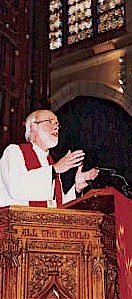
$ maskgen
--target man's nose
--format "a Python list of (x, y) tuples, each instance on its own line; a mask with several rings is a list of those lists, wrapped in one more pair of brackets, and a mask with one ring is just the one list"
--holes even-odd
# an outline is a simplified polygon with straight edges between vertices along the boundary
[(59, 128), (59, 122), (57, 121), (53, 121), (52, 123), (55, 128)]

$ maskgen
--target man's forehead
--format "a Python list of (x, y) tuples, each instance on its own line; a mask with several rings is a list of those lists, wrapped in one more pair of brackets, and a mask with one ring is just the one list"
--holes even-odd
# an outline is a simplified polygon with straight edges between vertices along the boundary
[(36, 120), (40, 121), (48, 118), (49, 119), (57, 119), (57, 117), (52, 111), (48, 110), (38, 110), (32, 113), (26, 118), (26, 122), (27, 122), (35, 118)]
[(41, 117), (46, 118), (44, 117), (48, 118), (46, 117), (51, 118), (57, 118), (57, 117), (52, 111), (44, 110), (43, 112), (42, 110), (38, 116), (40, 118)]

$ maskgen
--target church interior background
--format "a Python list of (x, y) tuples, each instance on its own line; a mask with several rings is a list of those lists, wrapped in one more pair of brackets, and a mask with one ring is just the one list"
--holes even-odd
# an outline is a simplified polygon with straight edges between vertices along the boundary
[[(24, 141), (24, 123), (26, 117), (32, 110), (50, 108), (57, 114), (61, 125), (59, 144), (53, 153), (57, 158), (63, 156), (69, 149), (73, 150), (83, 148), (86, 154), (83, 169), (89, 169), (94, 166), (105, 167), (115, 169), (118, 174), (124, 177), (130, 185), (132, 181), (132, 165), (131, 156), (132, 144), (131, 140), (132, 126), (131, 118), (132, 112), (132, 0), (126, 0), (38, 0), (2, 0), (0, 4), (0, 155), (9, 143), (16, 143)], [(101, 187), (108, 184), (120, 189), (124, 183), (121, 178), (112, 179), (102, 172), (92, 187)], [(58, 298), (54, 294), (50, 294), (45, 298)], [(63, 295), (59, 298), (70, 298)], [(117, 293), (115, 298), (119, 298)]]
[(85, 1), (76, 0), (40, 1), (23, 1), (11, 0), (1, 2), (0, 7), (1, 20), (0, 25), (0, 33), (1, 45), (0, 90), (1, 154), (8, 143), (21, 142), (24, 138), (24, 121), (26, 116), (35, 109), (49, 107), (58, 114), (62, 124), (62, 129), (60, 133), (60, 146), (62, 155), (69, 148), (73, 149), (82, 146), (87, 154), (84, 167), (94, 165), (113, 168), (130, 182), (132, 179), (130, 175), (132, 166), (130, 157), (131, 147), (131, 140), (132, 88), (132, 39), (131, 18), (132, 6), (131, 1), (118, 0), (114, 1), (93, 0)]

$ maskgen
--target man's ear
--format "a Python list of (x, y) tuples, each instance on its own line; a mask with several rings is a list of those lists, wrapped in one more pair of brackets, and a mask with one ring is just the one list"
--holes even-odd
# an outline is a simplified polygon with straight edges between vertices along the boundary
[(30, 128), (31, 132), (37, 132), (38, 131), (38, 127), (37, 123), (33, 122), (30, 124)]

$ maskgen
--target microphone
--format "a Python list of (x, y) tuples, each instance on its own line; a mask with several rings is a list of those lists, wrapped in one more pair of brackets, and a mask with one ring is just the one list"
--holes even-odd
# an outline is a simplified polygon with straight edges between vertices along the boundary
[(120, 178), (123, 182), (124, 183), (121, 188), (123, 194), (128, 198), (132, 199), (132, 186), (129, 185), (124, 176), (123, 176), (119, 174), (117, 174), (115, 169), (109, 168), (103, 167), (105, 168), (101, 167), (94, 167), (97, 169), (104, 171), (109, 171), (109, 174), (110, 176)]
[(94, 168), (100, 170), (105, 171), (109, 171), (109, 175), (111, 175), (111, 176), (115, 174), (116, 174), (116, 170), (111, 168), (101, 167), (96, 167)]
[(129, 185), (124, 176), (114, 173), (112, 174), (111, 175), (122, 179), (125, 184), (125, 185), (122, 186), (122, 191), (124, 195), (128, 198), (132, 199), (132, 187)]
[[(105, 168), (101, 167), (93, 167), (98, 170), (107, 171), (109, 175), (113, 176), (111, 175), (116, 173), (115, 169), (109, 168), (103, 167)], [(92, 189), (93, 187), (92, 185), (93, 181), (90, 181), (86, 180), (86, 181), (90, 186)]]
[(124, 182), (125, 184), (125, 186), (129, 186), (129, 185), (124, 177), (124, 176), (114, 173), (113, 173), (110, 175), (121, 178)]

